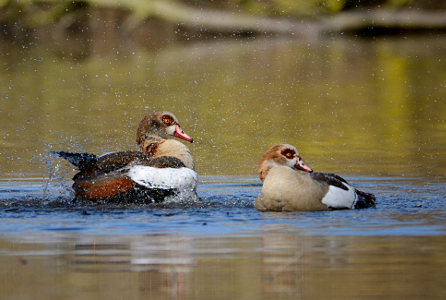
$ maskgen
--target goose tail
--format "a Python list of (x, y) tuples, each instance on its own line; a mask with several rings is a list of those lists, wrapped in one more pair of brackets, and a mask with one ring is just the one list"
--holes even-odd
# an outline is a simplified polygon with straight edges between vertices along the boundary
[(358, 209), (365, 208), (374, 207), (376, 202), (376, 198), (373, 194), (369, 193), (366, 193), (359, 190), (355, 189), (356, 194), (358, 199), (357, 200), (355, 204), (355, 208)]
[(88, 153), (75, 153), (64, 151), (52, 151), (50, 152), (54, 155), (65, 159), (75, 166), (80, 170), (84, 169), (88, 166), (97, 161), (97, 159), (96, 155)]

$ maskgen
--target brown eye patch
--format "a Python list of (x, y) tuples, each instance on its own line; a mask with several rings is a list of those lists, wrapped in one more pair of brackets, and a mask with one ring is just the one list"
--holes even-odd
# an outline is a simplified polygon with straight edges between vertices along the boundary
[(170, 125), (174, 123), (174, 121), (172, 117), (168, 115), (164, 115), (163, 117), (162, 115), (162, 122), (166, 125)]
[(296, 152), (294, 150), (290, 149), (286, 149), (282, 151), (281, 154), (287, 158), (288, 159), (289, 159), (293, 158), (296, 154)]

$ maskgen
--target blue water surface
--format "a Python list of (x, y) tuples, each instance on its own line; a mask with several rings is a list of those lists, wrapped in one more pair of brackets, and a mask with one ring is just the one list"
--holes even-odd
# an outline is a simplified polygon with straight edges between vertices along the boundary
[(344, 210), (317, 212), (295, 212), (291, 213), (259, 212), (254, 207), (254, 201), (261, 189), (261, 183), (256, 177), (208, 176), (201, 179), (198, 189), (199, 197), (203, 200), (195, 203), (182, 203), (133, 205), (89, 205), (73, 203), (70, 182), (48, 184), (44, 179), (11, 179), (0, 181), (0, 234), (10, 234), (14, 235), (51, 232), (99, 235), (182, 234), (209, 236), (219, 235), (228, 236), (256, 236), (272, 230), (288, 231), (306, 235), (443, 235), (446, 231), (446, 204), (444, 194), (446, 183), (442, 180), (429, 178), (379, 177), (368, 178), (360, 177), (347, 178), (351, 183), (362, 190), (374, 193), (377, 197), (377, 208), (358, 210)]

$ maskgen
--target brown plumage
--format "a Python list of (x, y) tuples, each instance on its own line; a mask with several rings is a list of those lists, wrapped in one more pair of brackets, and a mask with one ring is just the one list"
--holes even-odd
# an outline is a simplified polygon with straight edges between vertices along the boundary
[[(256, 208), (263, 211), (307, 211), (336, 209), (363, 208), (374, 206), (376, 200), (375, 196), (358, 190), (349, 185), (347, 181), (336, 174), (312, 172), (312, 169), (305, 165), (299, 155), (297, 150), (294, 146), (286, 144), (280, 144), (272, 147), (264, 154), (258, 166), (259, 176), (263, 182), (262, 193), (257, 198), (255, 204)], [(295, 170), (301, 170), (308, 173), (299, 173)]]
[(181, 129), (175, 116), (167, 111), (158, 113), (150, 113), (143, 118), (139, 125), (136, 139), (141, 151), (125, 151), (109, 153), (101, 156), (87, 153), (73, 153), (62, 151), (52, 153), (67, 160), (80, 170), (73, 177), (74, 182), (73, 187), (77, 199), (90, 200), (117, 200), (135, 197), (150, 197), (157, 201), (168, 195), (172, 195), (173, 191), (154, 189), (148, 189), (139, 185), (128, 176), (129, 170), (135, 166), (144, 166), (156, 168), (180, 168), (185, 167), (193, 169), (194, 165), (192, 156), (188, 148), (183, 144), (177, 141), (168, 139), (168, 137), (173, 136), (190, 142), (194, 141)]

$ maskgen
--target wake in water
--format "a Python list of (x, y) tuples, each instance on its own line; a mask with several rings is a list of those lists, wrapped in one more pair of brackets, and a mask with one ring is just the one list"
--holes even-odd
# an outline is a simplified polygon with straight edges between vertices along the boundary
[(142, 201), (141, 198), (129, 199), (125, 199), (125, 201), (114, 201), (100, 200), (96, 201), (76, 200), (71, 189), (71, 182), (58, 180), (54, 184), (47, 181), (38, 181), (34, 178), (32, 182), (21, 179), (16, 179), (0, 182), (0, 208), (7, 209), (29, 209), (62, 208), (73, 209), (86, 208), (105, 209), (138, 208), (142, 209), (185, 208), (228, 208), (232, 207), (247, 208), (254, 207), (253, 203), (257, 194), (258, 186), (225, 184), (215, 185), (201, 185), (199, 188), (198, 197), (177, 198), (159, 203), (153, 203), (149, 197), (146, 201)]

